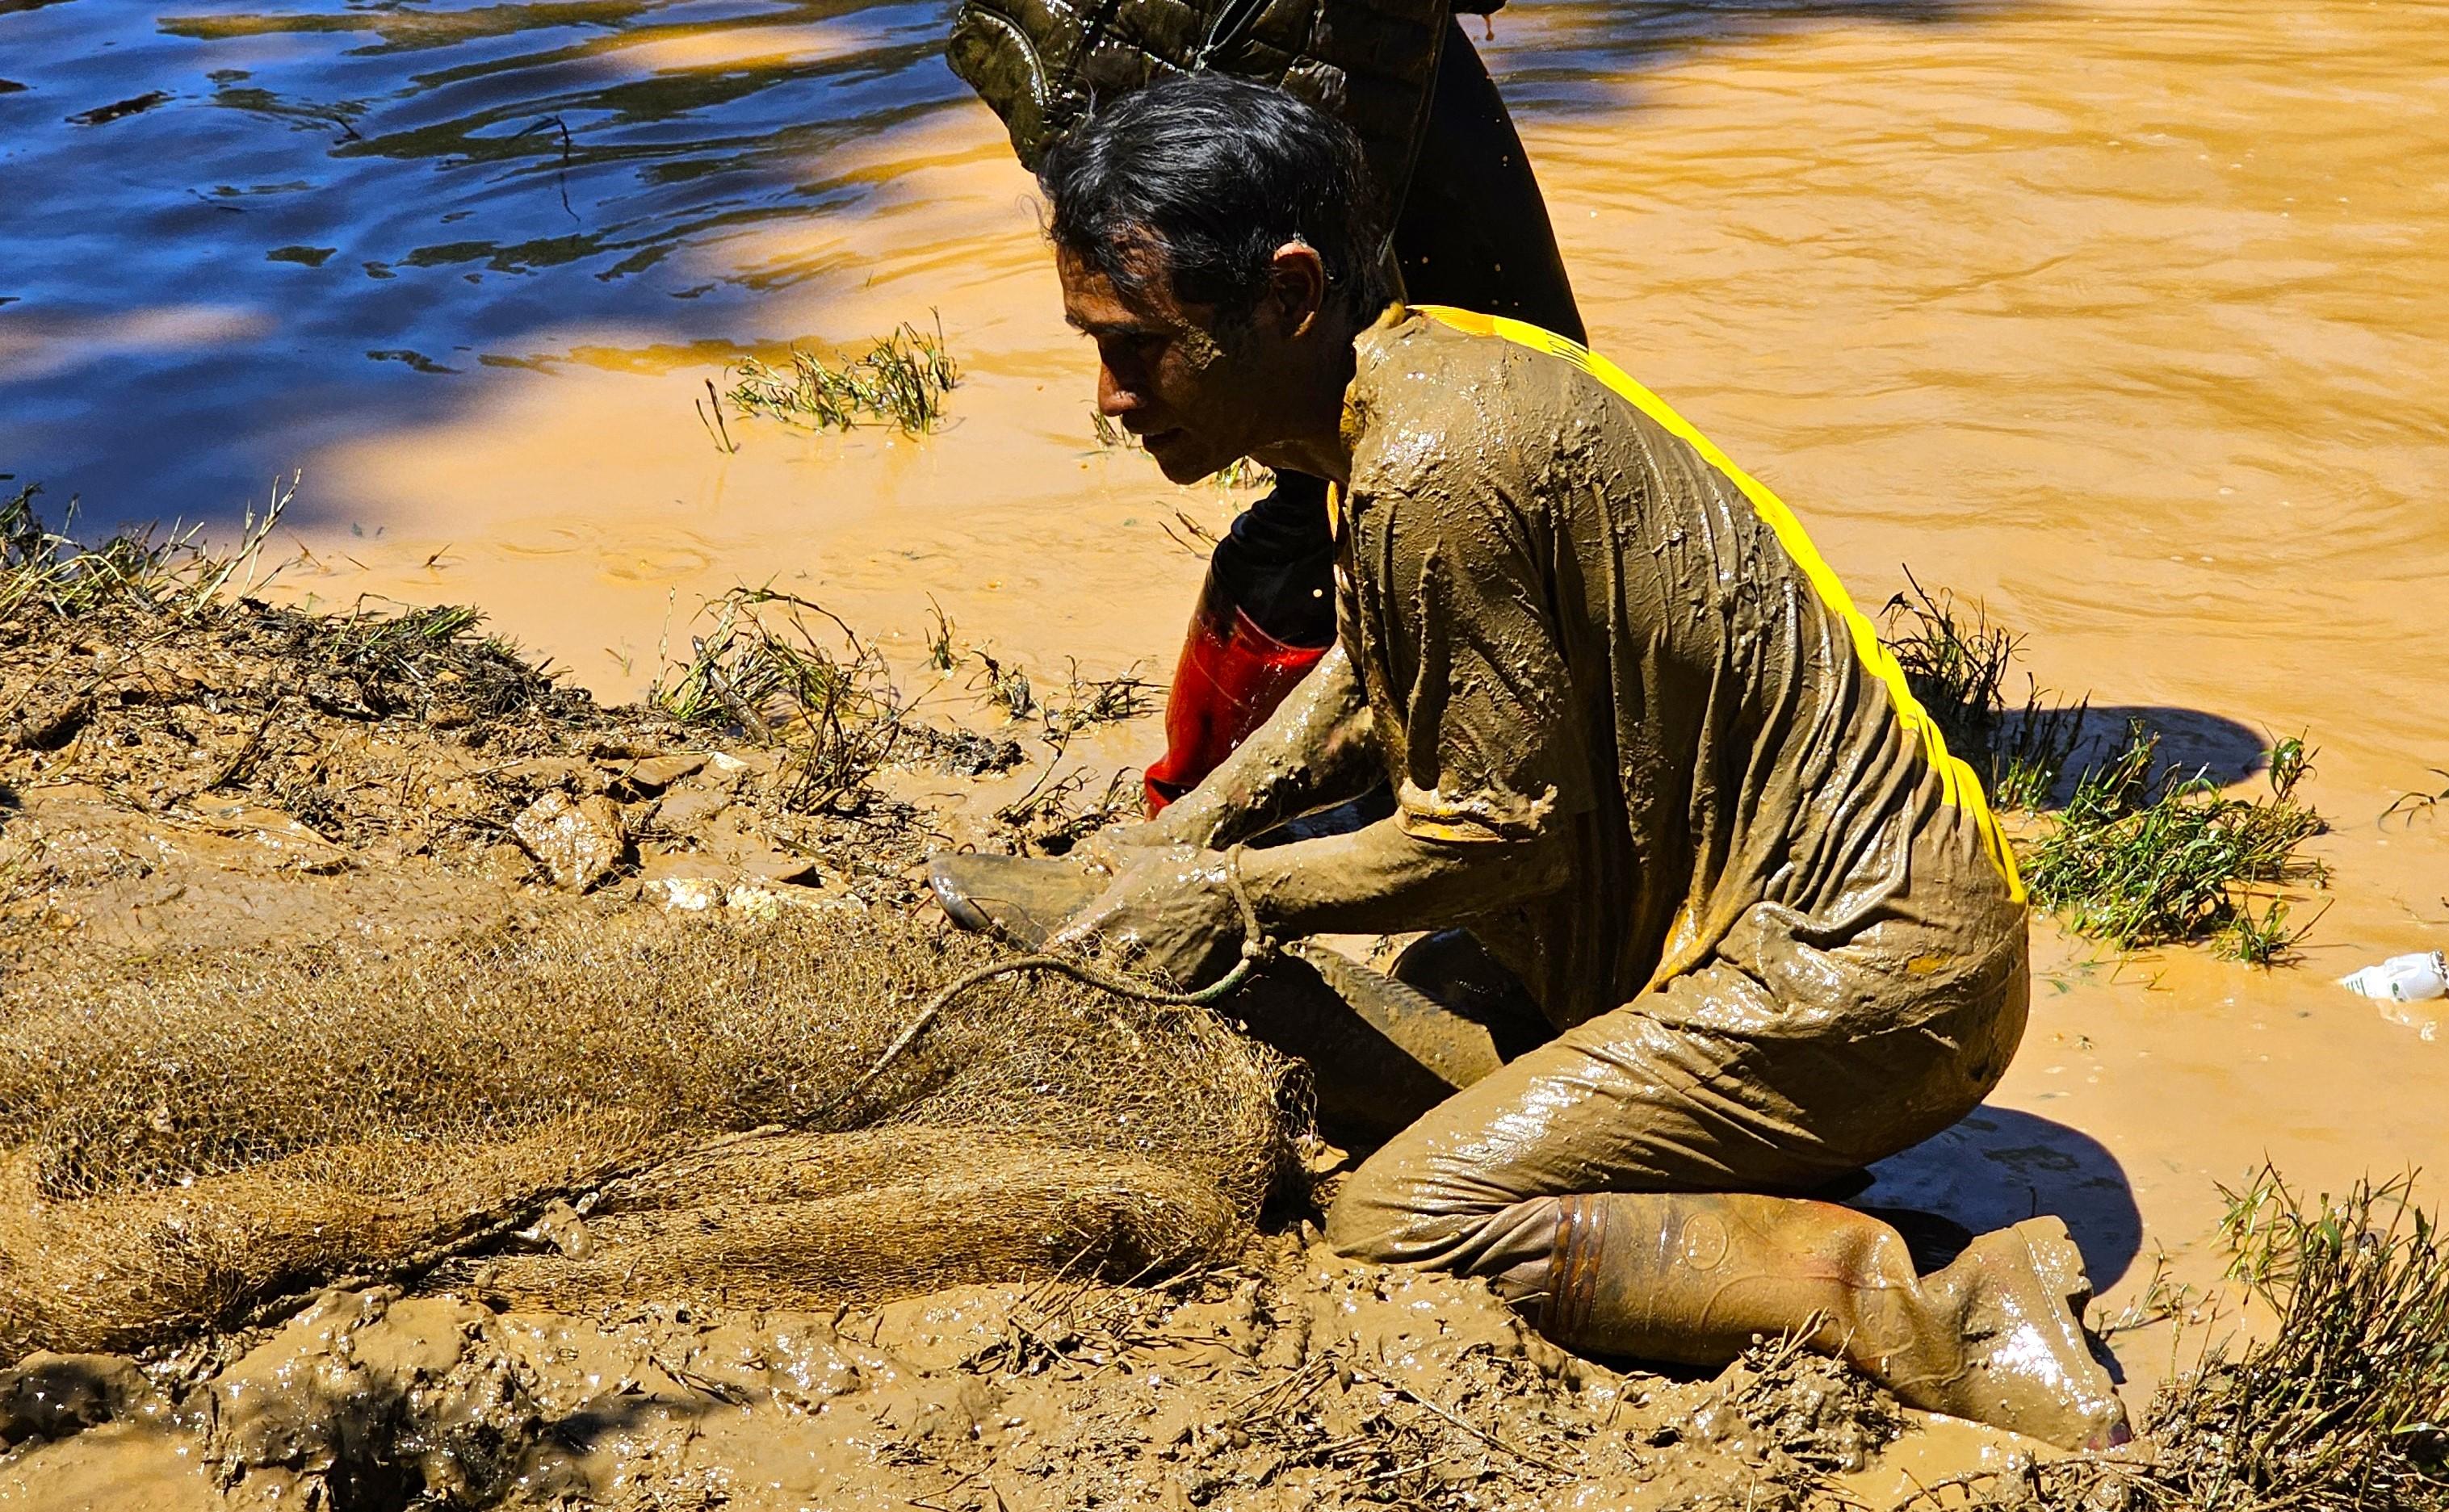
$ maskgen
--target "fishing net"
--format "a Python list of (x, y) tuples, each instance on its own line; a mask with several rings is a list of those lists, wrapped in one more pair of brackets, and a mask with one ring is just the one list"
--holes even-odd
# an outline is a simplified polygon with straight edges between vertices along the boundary
[(0, 997), (0, 1364), (34, 1349), (123, 1349), (243, 1319), (268, 1300), (337, 1280), (431, 1270), (561, 1308), (625, 1295), (800, 1307), (1075, 1266), (1126, 1273), (1179, 1263), (1236, 1238), (1266, 1197), (1307, 1115), (1288, 1064), (1203, 1010), (1146, 1005), (1047, 976), (995, 979), (965, 994), (879, 1077), (861, 1079), (935, 988), (994, 952), (900, 919), (790, 912), (767, 921), (592, 912), (394, 958), (331, 953), (198, 961), (76, 981), (18, 979)]

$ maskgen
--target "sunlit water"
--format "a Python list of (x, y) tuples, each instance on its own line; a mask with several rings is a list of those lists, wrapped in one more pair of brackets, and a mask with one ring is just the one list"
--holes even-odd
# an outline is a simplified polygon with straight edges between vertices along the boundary
[[(2449, 818), (2381, 820), (2449, 749), (2449, 6), (2387, 0), (1641, 5), (1518, 0), (1482, 48), (1520, 117), (1596, 340), (1791, 500), (1865, 600), (1919, 576), (1987, 599), (2049, 686), (2170, 724), (2182, 753), (2240, 776), (2270, 734), (2310, 735), (2340, 880), (2304, 970), (2265, 975), (2184, 953), (2140, 967), (2083, 966), (2084, 947), (2045, 948), (2041, 1015), (2005, 1100), (2105, 1139), (2172, 1243), (2199, 1233), (2210, 1182), (2270, 1149), (2326, 1173), (2439, 1158), (2445, 1048), (2337, 993), (2324, 979), (2389, 952), (2449, 942)], [(1026, 176), (937, 55), (950, 7), (703, 4), (300, 5), (249, 16), (109, 0), (1, 3), (0, 164), (0, 464), (105, 522), (182, 514), (227, 523), (290, 468), (305, 478), (276, 549), (287, 592), (471, 601), (607, 692), (634, 692), (701, 595), (777, 580), (907, 645), (938, 603), (963, 635), (1039, 666), (1168, 659), (1201, 565), (1165, 535), (1177, 510), (1221, 525), (1232, 495), (1170, 488), (1089, 435), (1090, 356), (1061, 327)], [(742, 351), (849, 344), (935, 311), (967, 376), (938, 434), (811, 437), (735, 417), (736, 454), (719, 450), (691, 404)], [(1955, 1174), (1960, 1205), (2018, 1217), (2043, 1166)]]

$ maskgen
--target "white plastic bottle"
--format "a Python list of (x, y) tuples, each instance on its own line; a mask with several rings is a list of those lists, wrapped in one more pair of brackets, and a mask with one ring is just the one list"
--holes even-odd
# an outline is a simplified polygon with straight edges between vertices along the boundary
[(2449, 956), (2439, 950), (2400, 955), (2340, 979), (2340, 985), (2364, 997), (2401, 1002), (2415, 1002), (2449, 996)]

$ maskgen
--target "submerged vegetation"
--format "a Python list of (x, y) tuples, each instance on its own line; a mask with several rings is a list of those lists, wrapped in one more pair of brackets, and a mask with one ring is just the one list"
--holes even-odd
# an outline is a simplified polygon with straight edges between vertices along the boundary
[(931, 431), (942, 422), (944, 395), (960, 383), (958, 368), (945, 347), (940, 326), (931, 335), (906, 323), (873, 343), (867, 352), (836, 367), (795, 346), (780, 367), (750, 357), (742, 359), (727, 396), (738, 409), (813, 428), (848, 430), (869, 423), (890, 423), (908, 435)]
[(2321, 816), (2296, 795), (2313, 755), (2301, 738), (2282, 739), (2270, 754), (2267, 795), (2249, 799), (2227, 796), (2206, 773), (2158, 763), (2159, 735), (2134, 720), (2120, 750), (2084, 774), (2054, 826), (2027, 853), (2027, 878), (2034, 898), (2062, 912), (2073, 928), (2124, 949), (2204, 938), (2235, 958), (2266, 966), (2284, 955), (2304, 931), (2288, 923), (2288, 903), (2272, 898), (2256, 913), (2257, 893), (2286, 883), (2319, 883), (2327, 875), (2320, 862), (2299, 854), (2303, 842), (2325, 829)]

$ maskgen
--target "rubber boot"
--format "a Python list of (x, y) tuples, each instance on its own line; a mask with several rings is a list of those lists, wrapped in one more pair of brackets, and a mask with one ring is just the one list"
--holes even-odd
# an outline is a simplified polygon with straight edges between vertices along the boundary
[(942, 852), (929, 858), (929, 884), (939, 905), (955, 924), (967, 930), (995, 935), (1022, 947), (1032, 950), (1098, 895), (1109, 879), (1068, 860), (979, 853)]
[(1852, 1210), (1805, 1199), (1745, 1195), (1612, 1194), (1563, 1198), (1539, 1329), (1567, 1348), (1708, 1366), (1733, 1360), (1754, 1337), (1811, 1327), (1811, 1347), (1842, 1357), (1912, 1407), (1977, 1421), (2070, 1448), (2112, 1446), (2131, 1437), (2112, 1382), (2091, 1355), (2073, 1312), (2091, 1294), (2079, 1254), (2058, 1218), (2036, 1218), (1977, 1237), (1956, 1261), (1927, 1277), (1917, 1277), (1904, 1239), (1889, 1225)]
[(1167, 751), (1145, 770), (1147, 811), (1151, 818), (1209, 774), (1265, 720), (1288, 693), (1323, 656), (1327, 645), (1294, 645), (1274, 638), (1222, 590), (1217, 573), (1211, 571), (1195, 613), (1169, 692), (1166, 715)]

